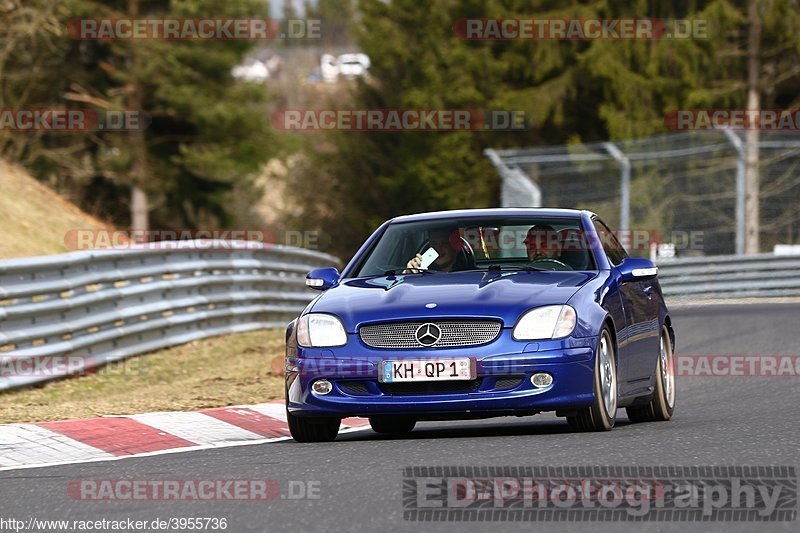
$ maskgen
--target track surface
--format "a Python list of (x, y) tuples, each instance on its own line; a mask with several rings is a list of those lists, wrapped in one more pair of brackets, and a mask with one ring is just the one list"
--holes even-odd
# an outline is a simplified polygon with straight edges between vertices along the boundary
[[(666, 522), (652, 523), (598, 522), (522, 523), (407, 522), (402, 518), (402, 466), (437, 465), (510, 465), (565, 466), (588, 465), (800, 465), (800, 378), (685, 378), (678, 381), (678, 403), (674, 420), (668, 423), (631, 425), (621, 413), (617, 428), (608, 433), (570, 434), (564, 421), (551, 415), (449, 423), (429, 422), (420, 424), (409, 438), (395, 439), (378, 436), (369, 430), (340, 436), (335, 443), (298, 445), (294, 441), (78, 465), (0, 472), (0, 518), (81, 519), (151, 519), (175, 517), (226, 517), (229, 531), (443, 531), (565, 530), (578, 531), (797, 531), (799, 522), (767, 523), (708, 523)], [(766, 305), (686, 307), (673, 310), (678, 354), (800, 354), (800, 303)], [(289, 479), (319, 482), (320, 499), (230, 502), (93, 502), (72, 500), (66, 492), (69, 480), (86, 479), (241, 479), (267, 478), (279, 481), (284, 492)]]

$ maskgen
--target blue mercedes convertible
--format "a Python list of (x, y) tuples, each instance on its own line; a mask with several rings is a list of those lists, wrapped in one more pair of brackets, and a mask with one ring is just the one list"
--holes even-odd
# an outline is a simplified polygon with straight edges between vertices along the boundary
[(672, 417), (676, 397), (673, 364), (674, 330), (657, 278), (657, 267), (649, 260), (630, 257), (613, 232), (593, 212), (562, 209), (476, 209), (419, 214), (394, 218), (379, 227), (343, 269), (321, 268), (309, 272), (305, 284), (321, 292), (288, 327), (286, 334), (286, 402), (288, 422), (293, 439), (302, 442), (334, 440), (343, 417), (367, 417), (375, 432), (400, 434), (412, 431), (418, 420), (442, 420), (531, 415), (549, 410), (565, 418), (572, 429), (580, 431), (611, 430), (621, 407), (632, 422), (665, 421)]

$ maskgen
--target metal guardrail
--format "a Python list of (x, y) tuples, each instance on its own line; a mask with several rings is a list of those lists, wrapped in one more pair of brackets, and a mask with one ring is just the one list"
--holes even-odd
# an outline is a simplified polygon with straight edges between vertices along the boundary
[[(298, 248), (227, 241), (185, 241), (179, 246), (169, 243), (116, 250), (86, 251), (58, 255), (0, 261), (0, 390), (28, 385), (78, 372), (135, 355), (219, 334), (285, 326), (315, 296), (304, 284), (305, 273), (312, 268), (339, 264), (337, 257)], [(732, 298), (800, 295), (800, 256), (753, 255), (749, 256), (720, 256), (661, 261), (658, 275), (666, 297), (672, 300)], [(47, 359), (72, 357), (68, 371), (56, 372)], [(44, 371), (13, 374), (2, 370), (19, 367), (21, 361), (30, 369), (38, 364)]]
[[(146, 245), (123, 249), (73, 252), (67, 254), (0, 261), (0, 370), (0, 391), (55, 378), (154, 350), (220, 334), (283, 326), (297, 315), (315, 295), (304, 284), (306, 272), (314, 267), (338, 265), (338, 259), (330, 255), (298, 248), (247, 242), (197, 240)], [(69, 370), (55, 370), (51, 360), (67, 357), (71, 358)], [(37, 362), (41, 371), (19, 373), (7, 372), (9, 368), (36, 368)]]
[(666, 298), (674, 300), (796, 296), (800, 295), (800, 256), (782, 256), (770, 254), (758, 254), (747, 256), (724, 256), (691, 258), (674, 260), (665, 260), (658, 263), (659, 271), (658, 276)]

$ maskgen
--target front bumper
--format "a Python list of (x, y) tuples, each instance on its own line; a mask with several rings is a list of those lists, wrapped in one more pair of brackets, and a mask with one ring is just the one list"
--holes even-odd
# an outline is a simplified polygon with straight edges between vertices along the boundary
[[(286, 393), (288, 410), (295, 416), (366, 416), (399, 414), (433, 418), (494, 416), (532, 413), (541, 411), (578, 409), (589, 406), (594, 400), (594, 366), (595, 338), (568, 338), (563, 340), (526, 343), (512, 340), (510, 330), (503, 330), (497, 339), (483, 346), (408, 350), (391, 350), (370, 348), (362, 343), (357, 335), (348, 335), (348, 345), (330, 349), (292, 347), (287, 354)], [(414, 390), (414, 386), (391, 387), (378, 382), (378, 368), (381, 361), (391, 359), (429, 359), (435, 358), (470, 357), (476, 360), (477, 381), (473, 382), (447, 382), (453, 386), (435, 384), (427, 391)], [(533, 386), (529, 378), (536, 372), (549, 372), (554, 378), (550, 386), (542, 388)], [(334, 383), (333, 390), (324, 396), (311, 391), (311, 384), (322, 377)]]

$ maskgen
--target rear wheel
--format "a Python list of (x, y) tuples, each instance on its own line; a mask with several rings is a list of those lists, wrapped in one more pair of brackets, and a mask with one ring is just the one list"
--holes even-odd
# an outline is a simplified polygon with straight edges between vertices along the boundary
[(337, 418), (305, 417), (300, 417), (293, 415), (287, 411), (287, 417), (289, 429), (292, 437), (298, 442), (329, 442), (335, 440), (342, 420)]
[(626, 410), (629, 420), (633, 422), (667, 421), (671, 419), (673, 414), (676, 395), (674, 365), (671, 341), (666, 327), (664, 327), (661, 334), (659, 354), (655, 379), (656, 383), (654, 395), (647, 405), (627, 407)]
[(402, 434), (411, 432), (414, 428), (416, 424), (415, 418), (404, 416), (374, 416), (368, 418), (372, 428), (376, 433), (387, 434)]
[(618, 393), (615, 350), (608, 328), (604, 327), (600, 335), (595, 357), (594, 388), (595, 400), (592, 406), (578, 411), (574, 414), (567, 417), (567, 422), (572, 429), (578, 431), (607, 431), (612, 429), (615, 423), (617, 408), (617, 397)]

